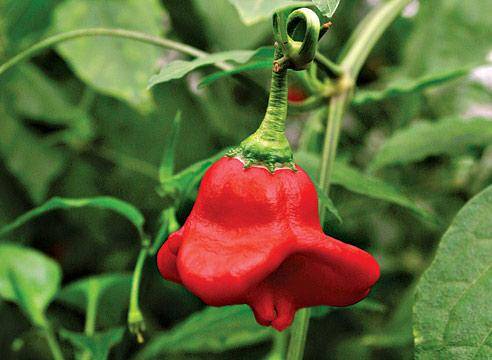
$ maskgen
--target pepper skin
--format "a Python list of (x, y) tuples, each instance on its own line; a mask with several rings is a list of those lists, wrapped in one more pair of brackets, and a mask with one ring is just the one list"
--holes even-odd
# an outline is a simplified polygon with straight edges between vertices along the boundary
[(245, 168), (243, 162), (237, 158), (223, 157), (206, 172), (201, 183), (196, 202), (183, 227), (171, 235), (159, 251), (157, 259), (159, 271), (164, 278), (182, 284), (210, 306), (221, 306), (246, 303), (251, 307), (258, 323), (265, 326), (271, 326), (280, 331), (286, 328), (292, 323), (296, 310), (300, 308), (321, 305), (340, 306), (351, 305), (365, 298), (379, 277), (379, 266), (371, 255), (360, 249), (325, 235), (320, 225), (316, 190), (308, 175), (297, 165), (297, 172), (290, 169), (278, 169), (272, 174), (265, 168), (257, 166)]

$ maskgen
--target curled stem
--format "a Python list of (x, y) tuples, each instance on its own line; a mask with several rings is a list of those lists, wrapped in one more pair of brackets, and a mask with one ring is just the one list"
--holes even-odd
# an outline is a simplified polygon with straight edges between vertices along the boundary
[[(273, 18), (274, 35), (282, 50), (283, 57), (276, 60), (277, 72), (282, 68), (289, 68), (295, 70), (304, 70), (309, 66), (315, 57), (320, 34), (320, 22), (316, 13), (307, 8), (301, 8), (291, 12), (288, 16), (286, 11), (277, 12)], [(303, 33), (301, 37), (299, 33)]]

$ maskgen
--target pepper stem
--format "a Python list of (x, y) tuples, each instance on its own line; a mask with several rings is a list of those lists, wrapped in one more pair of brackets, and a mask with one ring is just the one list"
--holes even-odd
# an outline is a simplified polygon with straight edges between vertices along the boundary
[(283, 55), (282, 51), (276, 43), (269, 99), (267, 109), (264, 118), (256, 132), (241, 142), (239, 146), (230, 151), (226, 156), (238, 157), (245, 163), (245, 167), (249, 167), (254, 165), (265, 166), (270, 172), (274, 172), (275, 169), (288, 167), (295, 170), (292, 151), (285, 135), (285, 123), (287, 115), (287, 108), (288, 104), (287, 99), (287, 67), (279, 66), (277, 61), (282, 59)]
[[(307, 68), (315, 57), (320, 30), (320, 23), (317, 15), (311, 9), (301, 8), (290, 12), (291, 8), (277, 12), (273, 17), (273, 25), (274, 35), (276, 40), (269, 99), (265, 117), (256, 132), (241, 142), (239, 146), (230, 151), (226, 156), (237, 157), (243, 161), (246, 168), (254, 165), (266, 167), (272, 173), (277, 169), (286, 167), (296, 171), (291, 148), (285, 134), (285, 125), (288, 104), (287, 97), (288, 92), (287, 83), (287, 69), (300, 70)], [(302, 40), (299, 40), (299, 32), (303, 32)]]

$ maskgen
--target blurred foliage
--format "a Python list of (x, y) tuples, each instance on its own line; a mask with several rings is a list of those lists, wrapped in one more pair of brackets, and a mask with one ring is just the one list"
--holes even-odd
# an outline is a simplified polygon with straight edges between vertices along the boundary
[[(88, 27), (118, 27), (166, 37), (217, 55), (200, 59), (130, 40), (105, 37), (83, 38), (60, 44), (0, 76), (0, 320), (0, 346), (3, 359), (51, 359), (46, 334), (58, 337), (63, 352), (84, 359), (162, 358), (171, 359), (281, 358), (286, 338), (256, 324), (247, 307), (208, 308), (183, 288), (161, 280), (152, 257), (142, 263), (139, 306), (146, 323), (145, 344), (138, 344), (126, 328), (126, 314), (130, 300), (132, 276), (140, 249), (156, 248), (190, 211), (202, 174), (215, 159), (254, 130), (262, 118), (270, 75), (265, 55), (253, 51), (272, 44), (269, 18), (274, 8), (293, 1), (229, 0), (0, 0), (0, 63), (44, 37), (64, 31)], [(409, 359), (413, 357), (412, 314), (417, 289), (415, 313), (416, 348), (420, 358), (431, 358), (444, 347), (446, 359), (491, 357), (490, 337), (484, 338), (491, 325), (490, 222), (492, 177), (491, 2), (476, 0), (414, 0), (388, 29), (368, 59), (358, 79), (354, 102), (345, 115), (330, 196), (320, 200), (342, 218), (342, 223), (328, 212), (326, 230), (332, 236), (370, 250), (381, 264), (382, 277), (370, 296), (371, 306), (316, 310), (309, 330), (306, 359)], [(325, 129), (325, 108), (288, 116), (288, 134), (299, 162), (316, 180)], [(354, 28), (379, 0), (342, 0), (331, 20), (335, 23), (320, 43), (322, 53), (335, 60), (342, 53)], [(308, 93), (313, 91), (302, 76), (293, 73), (290, 80)], [(233, 60), (225, 70), (209, 66), (218, 60)], [(167, 81), (147, 89), (151, 77), (160, 75)], [(432, 261), (441, 236), (437, 256), (419, 286), (415, 285)], [(337, 1), (317, 0), (330, 11)], [(182, 121), (173, 121), (179, 109)]]

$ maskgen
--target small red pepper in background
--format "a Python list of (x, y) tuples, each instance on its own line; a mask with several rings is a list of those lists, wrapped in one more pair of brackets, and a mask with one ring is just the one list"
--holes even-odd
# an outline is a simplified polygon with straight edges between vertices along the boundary
[(307, 97), (306, 93), (305, 92), (302, 88), (294, 86), (290, 86), (288, 89), (288, 101), (296, 103), (296, 102), (300, 102), (304, 101)]
[[(258, 323), (282, 330), (291, 324), (297, 309), (318, 305), (347, 306), (362, 300), (379, 278), (379, 266), (371, 255), (360, 249), (325, 235), (319, 221), (317, 192), (308, 175), (294, 163), (292, 151), (285, 135), (285, 122), (287, 114), (287, 68), (293, 64), (287, 55), (296, 49), (309, 49), (308, 55), (295, 57), (294, 69), (305, 68), (305, 61), (312, 61), (317, 45), (303, 47), (297, 45), (284, 50), (284, 42), (277, 40), (268, 107), (264, 118), (257, 131), (209, 168), (202, 179), (195, 204), (183, 227), (171, 235), (158, 252), (157, 261), (159, 270), (164, 278), (182, 284), (212, 307), (247, 303), (252, 309)], [(306, 25), (311, 25), (309, 39), (317, 41), (319, 33), (319, 18), (310, 9), (297, 9), (289, 17), (306, 16)]]
[(163, 278), (182, 284), (209, 305), (220, 306), (246, 303), (252, 308), (259, 324), (282, 330), (291, 325), (296, 309), (319, 305), (344, 306), (353, 304), (366, 297), (379, 276), (379, 266), (371, 255), (356, 247), (339, 241), (324, 234), (319, 222), (317, 192), (308, 175), (300, 168), (295, 172), (290, 169), (278, 169), (272, 174), (266, 168), (258, 167), (244, 168), (244, 164), (236, 158), (225, 157), (216, 162), (206, 173), (201, 183), (196, 202), (190, 215), (181, 229), (170, 236), (158, 254), (158, 266)]

